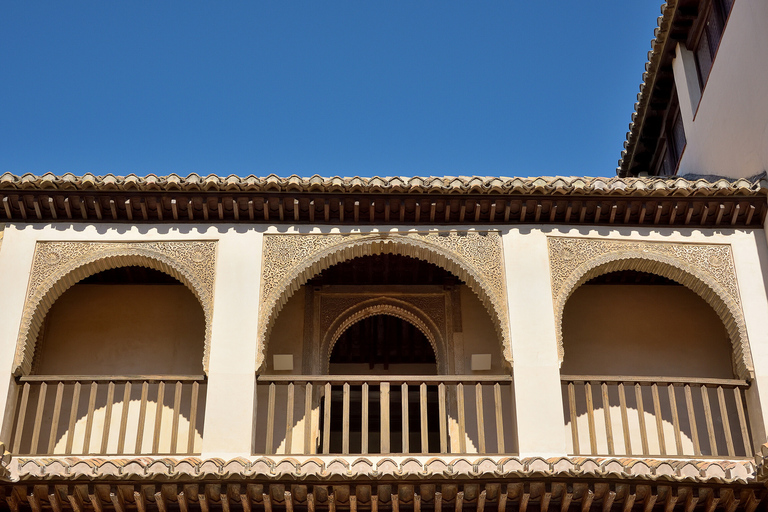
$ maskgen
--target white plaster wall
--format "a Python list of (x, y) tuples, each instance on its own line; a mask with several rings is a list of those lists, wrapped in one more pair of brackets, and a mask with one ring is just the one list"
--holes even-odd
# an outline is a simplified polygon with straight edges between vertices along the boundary
[[(751, 176), (768, 169), (768, 57), (768, 3), (764, 0), (736, 0), (699, 105), (694, 119), (685, 124), (687, 144), (678, 173), (715, 174), (736, 177)], [(682, 65), (674, 64), (676, 82), (682, 98), (697, 97), (699, 91), (685, 91), (686, 83), (691, 87), (699, 87), (695, 81), (685, 81)]]

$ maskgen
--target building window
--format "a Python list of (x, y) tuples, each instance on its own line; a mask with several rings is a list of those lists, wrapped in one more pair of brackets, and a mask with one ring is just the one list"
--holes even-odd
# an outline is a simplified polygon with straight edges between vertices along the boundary
[(694, 50), (700, 87), (703, 90), (712, 67), (713, 62), (725, 28), (725, 24), (733, 4), (733, 0), (712, 0), (708, 10), (705, 15), (706, 16), (704, 24)]
[(682, 154), (687, 142), (682, 119), (676, 97), (674, 97), (669, 109), (671, 121), (664, 128), (662, 139), (661, 148), (658, 159), (656, 175), (667, 176), (676, 174), (677, 170)]

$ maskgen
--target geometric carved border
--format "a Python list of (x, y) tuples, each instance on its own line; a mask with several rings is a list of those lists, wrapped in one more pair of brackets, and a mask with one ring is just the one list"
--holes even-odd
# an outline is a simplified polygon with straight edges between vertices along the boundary
[(565, 304), (575, 289), (590, 279), (606, 273), (623, 270), (634, 270), (652, 273), (666, 277), (686, 286), (703, 298), (716, 312), (723, 322), (732, 344), (734, 371), (742, 378), (749, 378), (754, 371), (741, 304), (730, 245), (716, 244), (700, 244), (560, 237), (548, 237), (548, 243), (552, 289), (556, 321), (559, 360), (563, 361), (562, 317)]
[(108, 269), (134, 265), (155, 269), (171, 275), (189, 288), (199, 301), (205, 314), (206, 328), (203, 368), (207, 375), (210, 346), (210, 329), (212, 312), (216, 254), (216, 241), (184, 241), (182, 242), (38, 242), (36, 245), (14, 363), (14, 374), (30, 374), (37, 337), (44, 318), (53, 304), (67, 289), (86, 277)]
[(501, 238), (497, 231), (479, 232), (475, 231), (461, 232), (407, 233), (305, 234), (268, 234), (263, 237), (263, 268), (259, 321), (259, 348), (257, 352), (257, 369), (262, 367), (271, 330), (278, 313), (296, 290), (310, 279), (332, 265), (361, 256), (384, 254), (395, 254), (417, 258), (440, 266), (463, 280), (480, 299), (494, 322), (504, 355), (508, 363), (512, 363)]

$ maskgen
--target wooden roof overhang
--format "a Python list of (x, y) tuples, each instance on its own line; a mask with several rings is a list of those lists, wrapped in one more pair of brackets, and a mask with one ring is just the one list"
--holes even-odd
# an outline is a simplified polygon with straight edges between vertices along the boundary
[(137, 224), (165, 222), (180, 223), (365, 224), (422, 224), (541, 224), (706, 227), (762, 227), (767, 211), (765, 188), (757, 181), (744, 180), (692, 181), (680, 178), (670, 179), (556, 177), (528, 178), (467, 177), (395, 178), (246, 177), (189, 176), (145, 177), (25, 175), (21, 177), (5, 174), (0, 177), (0, 221), (22, 222), (77, 223), (112, 222)]
[(677, 42), (686, 43), (697, 22), (697, 18), (709, 0), (668, 0), (661, 8), (663, 14), (658, 19), (658, 25), (646, 65), (632, 118), (616, 172), (619, 177), (636, 176), (641, 172), (649, 172), (663, 129), (670, 102), (675, 90), (675, 85), (672, 67)]

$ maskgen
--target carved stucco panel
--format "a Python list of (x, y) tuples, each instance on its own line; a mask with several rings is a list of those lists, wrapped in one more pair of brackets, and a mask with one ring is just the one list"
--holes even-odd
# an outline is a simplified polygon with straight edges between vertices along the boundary
[(206, 317), (206, 335), (203, 367), (207, 373), (210, 345), (210, 333), (216, 261), (216, 241), (138, 242), (70, 242), (38, 242), (36, 245), (16, 352), (14, 368), (17, 373), (26, 373), (30, 371), (37, 334), (42, 321), (55, 300), (70, 287), (89, 275), (112, 268), (133, 265), (145, 266), (166, 272), (178, 279), (190, 289), (200, 301)]
[(591, 278), (601, 274), (617, 270), (630, 269), (657, 273), (686, 285), (708, 302), (723, 320), (734, 347), (734, 364), (737, 374), (747, 376), (752, 370), (752, 364), (743, 315), (731, 247), (723, 244), (703, 244), (563, 237), (548, 237), (552, 293), (556, 318), (559, 358), (563, 360), (562, 317), (565, 303), (576, 288)]
[(511, 363), (502, 243), (498, 231), (480, 232), (475, 231), (461, 232), (446, 232), (410, 233), (313, 234), (265, 235), (264, 239), (259, 341), (260, 345), (257, 366), (262, 366), (266, 344), (275, 318), (290, 296), (311, 277), (334, 264), (364, 255), (390, 253), (416, 257), (436, 264), (452, 272), (465, 281), (480, 298), (493, 319), (499, 336), (502, 341), (505, 358)]

